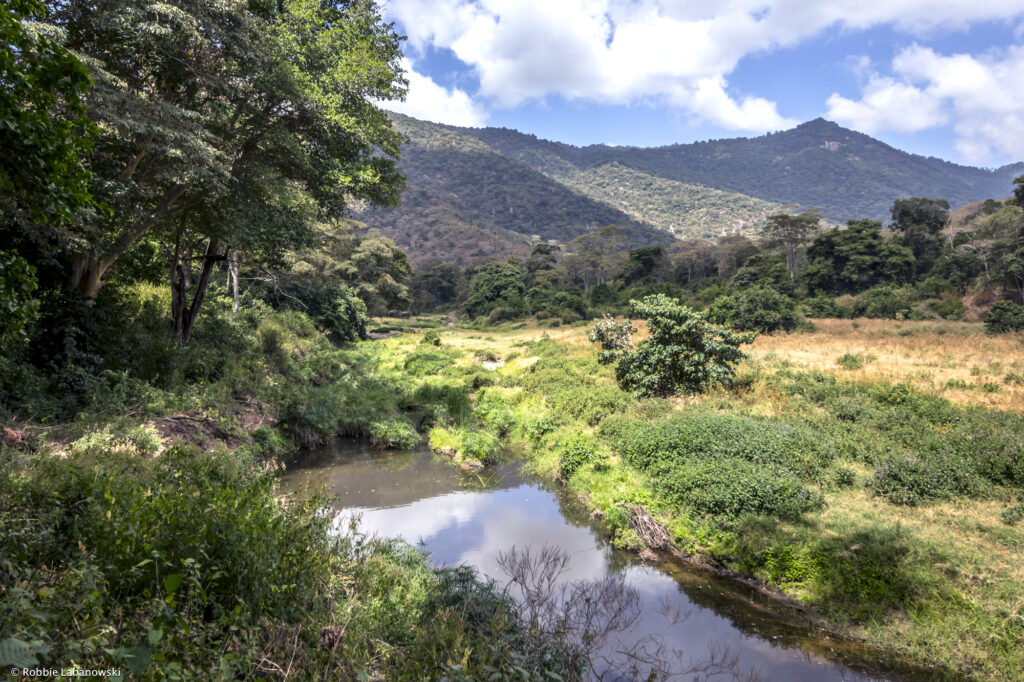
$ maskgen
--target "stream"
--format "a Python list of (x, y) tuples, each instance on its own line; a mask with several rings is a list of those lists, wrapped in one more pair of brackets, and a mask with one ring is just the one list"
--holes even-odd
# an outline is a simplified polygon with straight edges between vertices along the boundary
[[(546, 544), (561, 547), (571, 556), (564, 580), (599, 579), (610, 572), (620, 575), (640, 594), (640, 616), (630, 628), (617, 636), (627, 646), (651, 636), (661, 637), (666, 645), (683, 653), (686, 665), (708, 659), (711, 651), (725, 648), (738, 659), (738, 671), (760, 675), (757, 679), (787, 682), (935, 679), (936, 671), (918, 671), (883, 661), (854, 644), (841, 642), (807, 625), (790, 611), (752, 588), (672, 559), (651, 565), (608, 545), (581, 505), (550, 485), (521, 474), (517, 463), (505, 464), (478, 474), (464, 472), (424, 447), (405, 452), (377, 452), (361, 441), (345, 441), (305, 456), (285, 472), (280, 485), (284, 494), (325, 487), (335, 497), (334, 508), (341, 518), (358, 514), (363, 533), (401, 537), (427, 551), (433, 566), (467, 564), (500, 583), (507, 579), (497, 565), (498, 554), (513, 547), (540, 549)], [(691, 675), (684, 679), (707, 679)]]

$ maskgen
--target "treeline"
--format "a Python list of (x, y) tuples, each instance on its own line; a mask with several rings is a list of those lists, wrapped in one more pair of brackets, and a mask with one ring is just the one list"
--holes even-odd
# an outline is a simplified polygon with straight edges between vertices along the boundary
[(892, 222), (887, 226), (875, 220), (850, 220), (844, 227), (822, 231), (818, 212), (770, 215), (759, 239), (737, 236), (628, 249), (622, 230), (609, 226), (578, 238), (563, 247), (542, 242), (523, 260), (493, 261), (462, 269), (448, 263), (432, 262), (416, 271), (409, 283), (414, 310), (459, 309), (472, 319), (495, 323), (531, 316), (554, 325), (625, 311), (630, 300), (661, 292), (710, 311), (713, 319), (743, 330), (795, 329), (805, 317), (866, 317), (900, 319), (962, 319), (983, 314), (990, 307), (1008, 323), (993, 321), (992, 327), (1016, 328), (1024, 316), (1024, 215), (1024, 176), (1016, 180), (1014, 195), (1006, 201), (986, 200), (951, 218), (948, 202), (940, 199), (912, 198), (897, 200), (891, 207)]

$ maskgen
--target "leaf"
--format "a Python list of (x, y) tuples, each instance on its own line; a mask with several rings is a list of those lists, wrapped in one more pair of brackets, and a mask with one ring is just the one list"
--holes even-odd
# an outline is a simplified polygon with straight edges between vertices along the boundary
[(183, 579), (181, 574), (174, 573), (167, 576), (164, 581), (164, 586), (165, 590), (168, 595), (175, 593), (182, 583)]
[(148, 631), (148, 641), (150, 645), (154, 645), (162, 639), (163, 635), (163, 631), (159, 629), (153, 629)]
[(126, 662), (126, 666), (134, 675), (141, 675), (149, 666), (152, 661), (152, 651), (148, 646), (140, 645), (125, 651)]
[(368, 682), (370, 676), (366, 670), (362, 670), (357, 674), (357, 678), (359, 682)]
[(32, 667), (38, 664), (36, 657), (32, 651), (32, 647), (27, 643), (21, 640), (14, 638), (9, 638), (0, 642), (0, 668), (5, 668), (12, 667), (23, 668)]

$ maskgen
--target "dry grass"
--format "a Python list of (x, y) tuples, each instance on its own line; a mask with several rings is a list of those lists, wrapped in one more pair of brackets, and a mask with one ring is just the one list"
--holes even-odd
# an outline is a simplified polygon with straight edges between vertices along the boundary
[[(952, 322), (869, 320), (829, 320), (814, 320), (816, 331), (808, 333), (761, 335), (748, 350), (753, 359), (767, 362), (784, 361), (795, 367), (828, 373), (847, 380), (862, 381), (908, 382), (920, 388), (939, 392), (951, 402), (1024, 413), (1024, 384), (1006, 380), (1007, 375), (1024, 376), (1024, 336), (1018, 334), (986, 335), (981, 324)], [(860, 369), (843, 369), (836, 360), (845, 354), (855, 355), (863, 359)], [(962, 383), (966, 387), (949, 387), (949, 382)]]

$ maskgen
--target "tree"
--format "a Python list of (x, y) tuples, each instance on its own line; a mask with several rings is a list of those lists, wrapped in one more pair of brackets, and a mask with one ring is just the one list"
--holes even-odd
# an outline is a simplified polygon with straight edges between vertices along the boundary
[(359, 240), (344, 268), (345, 277), (356, 289), (371, 315), (383, 315), (386, 311), (398, 308), (406, 308), (411, 302), (408, 289), (403, 283), (412, 271), (407, 256), (396, 244), (393, 240), (381, 236), (377, 230), (372, 229)]
[(620, 269), (624, 260), (624, 251), (626, 244), (625, 232), (622, 228), (615, 226), (607, 226), (593, 232), (586, 233), (575, 238), (567, 244), (567, 251), (570, 255), (563, 261), (571, 280), (580, 280), (585, 290), (594, 285), (607, 282), (615, 271)]
[(468, 315), (474, 318), (489, 314), (498, 307), (506, 308), (512, 314), (521, 314), (525, 311), (523, 298), (525, 291), (522, 269), (519, 263), (511, 260), (504, 262), (493, 261), (480, 266), (471, 279), (470, 292), (464, 303), (464, 307)]
[(891, 213), (893, 220), (892, 229), (901, 233), (903, 244), (913, 252), (915, 259), (915, 273), (922, 274), (928, 272), (935, 260), (942, 254), (943, 244), (940, 234), (949, 223), (949, 204), (945, 199), (912, 198), (894, 201)]
[(627, 261), (621, 275), (622, 280), (628, 285), (643, 281), (658, 284), (663, 283), (669, 274), (671, 264), (663, 246), (659, 245), (652, 245), (646, 247), (630, 250)]
[(88, 71), (77, 58), (47, 35), (39, 22), (45, 20), (45, 6), (36, 0), (7, 0), (0, 15), (0, 157), (0, 239), (5, 247), (18, 247), (22, 255), (37, 264), (53, 262), (79, 239), (71, 220), (79, 209), (93, 205), (89, 190), (90, 175), (84, 163), (95, 127), (86, 114), (82, 99), (90, 83)]
[(809, 247), (807, 253), (809, 265), (802, 277), (812, 291), (823, 291), (833, 293), (856, 293), (882, 283), (902, 283), (910, 280), (913, 271), (914, 257), (910, 249), (884, 237), (881, 223), (873, 220), (850, 220), (845, 229), (836, 229), (820, 234)]
[(1010, 301), (997, 301), (991, 306), (984, 319), (986, 331), (991, 334), (1004, 333), (1018, 331), (1024, 331), (1024, 306), (1018, 305)]
[(740, 333), (709, 323), (703, 315), (662, 294), (630, 302), (631, 316), (647, 320), (649, 337), (630, 351), (622, 339), (621, 328), (609, 328), (605, 334), (598, 326), (592, 333), (593, 338), (601, 341), (604, 349), (600, 359), (606, 363), (617, 361), (616, 376), (622, 388), (644, 397), (673, 395), (679, 391), (700, 392), (719, 384), (730, 385), (735, 371), (735, 366), (744, 356), (738, 346), (754, 341), (756, 332)]
[[(228, 251), (270, 256), (308, 241), (314, 220), (340, 216), (353, 197), (377, 204), (395, 203), (402, 179), (395, 166), (400, 138), (372, 101), (400, 98), (404, 93), (398, 37), (371, 1), (331, 2), (283, 0), (279, 2), (221, 3), (191, 0), (165, 5), (105, 0), (100, 12), (92, 2), (51, 0), (53, 20), (67, 32), (67, 46), (90, 59), (97, 82), (86, 101), (91, 115), (102, 124), (91, 163), (98, 181), (94, 187), (113, 211), (90, 219), (90, 247), (78, 254), (71, 272), (72, 287), (87, 303), (94, 297), (118, 260), (146, 235), (159, 239), (169, 258), (176, 332), (186, 343), (214, 267), (225, 260)], [(195, 282), (191, 302), (184, 296)]]
[(785, 253), (787, 266), (791, 280), (796, 278), (797, 261), (801, 247), (810, 242), (819, 230), (821, 215), (820, 209), (811, 209), (799, 214), (780, 213), (769, 216), (762, 232), (766, 239), (781, 246)]

